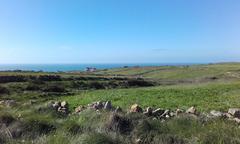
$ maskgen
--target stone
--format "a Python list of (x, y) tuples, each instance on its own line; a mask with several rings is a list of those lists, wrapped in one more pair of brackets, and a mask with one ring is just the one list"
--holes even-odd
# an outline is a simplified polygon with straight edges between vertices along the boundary
[(147, 107), (146, 109), (147, 110), (142, 113), (146, 115), (148, 116), (151, 116), (152, 114), (153, 109), (151, 107)]
[(56, 110), (61, 106), (61, 103), (57, 101), (52, 104), (52, 108)]
[(112, 106), (111, 101), (107, 101), (104, 106), (104, 109), (107, 110), (111, 110), (112, 108)]
[(170, 111), (169, 110), (165, 110), (163, 114), (160, 116), (165, 117), (168, 115), (169, 117)]
[(191, 114), (197, 114), (197, 111), (195, 107), (193, 106), (189, 108), (186, 112), (186, 113)]
[(104, 107), (104, 105), (102, 101), (98, 101), (96, 104), (96, 108), (99, 109), (105, 108)]
[(9, 107), (15, 106), (17, 104), (15, 100), (6, 100), (5, 103), (6, 106)]
[(68, 107), (68, 103), (66, 101), (62, 101), (64, 102), (61, 102), (60, 106), (61, 104), (61, 107)]
[(2, 100), (0, 101), (0, 105), (2, 105), (6, 103), (4, 102), (6, 101)]
[(233, 120), (239, 124), (240, 123), (240, 119), (238, 118), (234, 118)]
[(115, 113), (123, 112), (122, 111), (121, 106), (120, 108), (119, 106), (115, 109)]
[(176, 115), (178, 115), (184, 112), (182, 109), (176, 109)]
[(230, 119), (234, 117), (232, 115), (228, 113), (224, 113), (224, 117), (225, 117)]
[(230, 108), (228, 111), (228, 113), (235, 117), (240, 118), (240, 109), (238, 108)]
[(60, 112), (64, 114), (67, 114), (68, 112), (68, 108), (63, 107), (59, 107), (58, 110), (58, 112)]
[(210, 110), (210, 114), (214, 117), (223, 117), (224, 115), (225, 114), (219, 111), (212, 110), (211, 112)]
[(142, 142), (143, 141), (139, 138), (135, 140), (135, 143), (137, 144), (141, 144)]
[(84, 106), (77, 106), (79, 107), (75, 108), (75, 113), (79, 113), (83, 111), (85, 108)]
[(154, 116), (160, 116), (166, 111), (163, 109), (159, 108), (155, 110), (152, 112), (153, 117)]
[(137, 104), (135, 104), (131, 106), (130, 111), (131, 112), (136, 112), (141, 113), (143, 111), (141, 107)]

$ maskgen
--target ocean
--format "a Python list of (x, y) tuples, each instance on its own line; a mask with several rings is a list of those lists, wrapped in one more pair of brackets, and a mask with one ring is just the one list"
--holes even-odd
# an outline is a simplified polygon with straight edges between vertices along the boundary
[(60, 72), (75, 71), (83, 71), (87, 68), (85, 67), (93, 67), (99, 69), (105, 69), (116, 68), (120, 68), (126, 66), (132, 67), (133, 66), (164, 66), (169, 65), (173, 66), (186, 65), (193, 65), (191, 64), (172, 64), (174, 63), (167, 64), (163, 64), (149, 63), (147, 64), (0, 64), (0, 71), (11, 71), (15, 70), (30, 71), (36, 71), (53, 72), (57, 72), (62, 71)]

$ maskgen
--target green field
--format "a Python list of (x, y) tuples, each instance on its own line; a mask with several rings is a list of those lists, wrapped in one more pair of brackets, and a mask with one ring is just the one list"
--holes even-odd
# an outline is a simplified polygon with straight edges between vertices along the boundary
[[(212, 110), (218, 110), (223, 112), (227, 112), (229, 108), (240, 108), (240, 63), (219, 63), (219, 64), (180, 66), (142, 67), (134, 67), (102, 70), (92, 73), (79, 72), (63, 73), (27, 72), (0, 72), (0, 100), (13, 100), (17, 103), (11, 107), (0, 103), (0, 143), (51, 143), (62, 144), (69, 143), (73, 144), (82, 143), (90, 144), (95, 143), (101, 144), (110, 143), (136, 143), (137, 139), (140, 139), (139, 143), (161, 143), (166, 144), (199, 143), (240, 143), (240, 131), (238, 124), (225, 119), (207, 119), (201, 116), (195, 117), (184, 115), (164, 121), (154, 119), (141, 114), (136, 114), (128, 113), (130, 106), (136, 103), (143, 108), (149, 107), (175, 110), (178, 108), (185, 110), (192, 106), (196, 107), (198, 112), (204, 113), (208, 113)], [(124, 112), (117, 114), (120, 120), (124, 121), (122, 127), (120, 122), (116, 124), (110, 121), (116, 114), (108, 111), (98, 111), (88, 110), (76, 115), (72, 114), (77, 106), (86, 106), (91, 103), (99, 101), (111, 101), (114, 107), (120, 106)], [(69, 104), (70, 115), (63, 115), (52, 110), (48, 106), (49, 101), (67, 101)], [(120, 128), (125, 128), (123, 133)]]

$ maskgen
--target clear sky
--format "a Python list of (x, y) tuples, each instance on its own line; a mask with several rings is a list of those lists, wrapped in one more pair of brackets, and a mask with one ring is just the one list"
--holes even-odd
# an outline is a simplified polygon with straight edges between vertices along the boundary
[(0, 0), (0, 63), (183, 63), (236, 61), (240, 61), (240, 0)]

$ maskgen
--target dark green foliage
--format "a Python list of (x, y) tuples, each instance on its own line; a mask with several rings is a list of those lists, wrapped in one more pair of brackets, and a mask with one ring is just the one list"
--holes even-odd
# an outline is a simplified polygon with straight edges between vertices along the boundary
[(127, 82), (130, 87), (138, 86), (139, 87), (143, 87), (146, 86), (144, 87), (150, 86), (154, 86), (154, 84), (150, 82), (144, 80), (140, 80), (136, 79), (137, 80), (128, 80)]
[(44, 93), (45, 92), (54, 92), (61, 93), (66, 92), (66, 90), (63, 85), (55, 83), (56, 84), (49, 84), (45, 86), (47, 87), (43, 88)]
[(112, 140), (110, 137), (103, 134), (97, 133), (90, 133), (89, 135), (84, 138), (86, 139), (84, 139), (82, 144), (115, 144), (119, 143), (119, 142)]
[(128, 133), (132, 130), (133, 126), (130, 119), (127, 118), (123, 116), (121, 116), (117, 114), (112, 114), (110, 117), (110, 119), (107, 125), (107, 128), (112, 131), (117, 132), (124, 134)]
[(0, 95), (3, 94), (9, 94), (9, 91), (6, 87), (0, 86)]
[(61, 76), (57, 75), (40, 75), (38, 78), (38, 80), (43, 81), (61, 81), (62, 80)]
[(91, 82), (89, 84), (89, 88), (94, 89), (105, 89), (105, 88), (104, 84), (96, 81)]
[(11, 123), (15, 121), (15, 118), (9, 114), (5, 113), (2, 113), (0, 116), (0, 124), (5, 124), (7, 126), (11, 124)]
[(23, 76), (0, 76), (0, 83), (16, 82), (23, 82), (27, 81), (27, 78)]
[(75, 135), (78, 134), (85, 132), (83, 131), (83, 127), (78, 124), (74, 121), (67, 121), (63, 126), (64, 130), (65, 130), (71, 134)]
[(41, 90), (41, 88), (39, 84), (31, 83), (29, 83), (26, 88), (26, 90), (31, 91), (37, 91)]
[(51, 124), (48, 122), (44, 121), (40, 121), (36, 119), (37, 120), (32, 119), (32, 120), (27, 121), (22, 124), (23, 125), (22, 128), (24, 133), (28, 133), (29, 136), (33, 137), (38, 136), (43, 134), (47, 134), (51, 132), (56, 130), (56, 127), (52, 124)]

